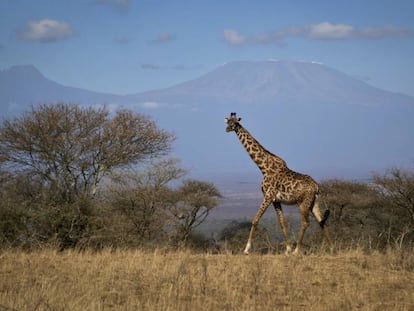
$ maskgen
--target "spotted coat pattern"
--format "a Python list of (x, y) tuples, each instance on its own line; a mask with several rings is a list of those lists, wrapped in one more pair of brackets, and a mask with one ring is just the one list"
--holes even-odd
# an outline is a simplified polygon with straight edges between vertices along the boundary
[(252, 159), (256, 163), (263, 175), (263, 180), (261, 186), (263, 194), (263, 201), (256, 215), (253, 220), (248, 240), (244, 251), (247, 255), (250, 250), (255, 231), (260, 219), (271, 203), (275, 208), (286, 243), (286, 252), (288, 253), (292, 250), (281, 205), (298, 205), (301, 215), (301, 227), (295, 249), (294, 253), (298, 252), (301, 246), (305, 232), (309, 224), (309, 213), (313, 215), (323, 229), (325, 238), (330, 245), (328, 229), (325, 223), (329, 215), (329, 209), (322, 216), (319, 206), (319, 187), (316, 181), (310, 176), (290, 170), (283, 159), (267, 150), (240, 124), (241, 118), (237, 118), (236, 113), (231, 113), (230, 117), (225, 119), (227, 124), (226, 132), (234, 131), (237, 135), (242, 144)]

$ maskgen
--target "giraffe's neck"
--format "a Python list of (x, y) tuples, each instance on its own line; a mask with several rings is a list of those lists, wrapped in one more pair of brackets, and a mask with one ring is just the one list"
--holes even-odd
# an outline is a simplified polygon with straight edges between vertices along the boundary
[(240, 124), (236, 131), (236, 133), (239, 139), (252, 159), (257, 165), (264, 175), (270, 169), (274, 169), (276, 166), (286, 168), (286, 164), (284, 160), (268, 151), (242, 126)]

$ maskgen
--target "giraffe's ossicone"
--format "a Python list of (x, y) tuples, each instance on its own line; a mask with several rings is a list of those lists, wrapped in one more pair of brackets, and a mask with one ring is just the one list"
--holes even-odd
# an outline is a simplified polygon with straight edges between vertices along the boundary
[(256, 163), (263, 175), (263, 180), (261, 186), (264, 198), (259, 210), (253, 220), (248, 240), (245, 248), (244, 253), (248, 254), (252, 245), (252, 241), (255, 231), (260, 219), (271, 203), (275, 208), (286, 243), (286, 250), (288, 254), (292, 250), (291, 245), (288, 235), (285, 220), (282, 209), (282, 204), (287, 205), (298, 205), (301, 215), (301, 225), (294, 253), (297, 253), (301, 247), (305, 232), (309, 224), (309, 213), (314, 216), (323, 230), (326, 241), (331, 245), (328, 230), (326, 222), (329, 216), (329, 209), (322, 215), (319, 206), (319, 185), (312, 177), (290, 170), (284, 160), (263, 147), (240, 123), (241, 120), (234, 111), (225, 121), (227, 124), (226, 132), (234, 131), (237, 135), (242, 144), (252, 159)]

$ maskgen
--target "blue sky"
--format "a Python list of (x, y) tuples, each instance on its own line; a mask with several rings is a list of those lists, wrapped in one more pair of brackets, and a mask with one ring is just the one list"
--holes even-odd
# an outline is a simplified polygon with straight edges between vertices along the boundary
[(336, 1), (308, 0), (272, 1), (176, 0), (172, 1), (140, 0), (0, 0), (0, 69), (6, 69), (14, 65), (31, 64), (37, 67), (45, 76), (62, 84), (98, 91), (125, 94), (166, 87), (200, 76), (228, 61), (280, 59), (316, 61), (364, 80), (377, 87), (414, 96), (414, 0), (350, 0)]

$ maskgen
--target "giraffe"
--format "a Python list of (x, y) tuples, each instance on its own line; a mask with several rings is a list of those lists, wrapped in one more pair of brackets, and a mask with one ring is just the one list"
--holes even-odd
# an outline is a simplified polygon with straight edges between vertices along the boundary
[(286, 163), (283, 159), (267, 150), (240, 124), (241, 118), (237, 117), (235, 112), (232, 112), (229, 118), (224, 118), (227, 125), (226, 132), (234, 131), (250, 156), (260, 169), (263, 175), (263, 180), (261, 184), (261, 189), (264, 197), (260, 207), (252, 222), (251, 228), (247, 243), (243, 253), (248, 254), (250, 250), (254, 234), (260, 219), (270, 204), (273, 204), (275, 210), (286, 242), (286, 254), (291, 253), (292, 249), (291, 243), (289, 239), (281, 204), (288, 205), (298, 205), (301, 216), (301, 225), (295, 249), (294, 254), (298, 253), (301, 247), (305, 232), (309, 224), (309, 214), (311, 213), (316, 219), (323, 231), (326, 240), (330, 246), (331, 244), (326, 223), (330, 212), (328, 208), (322, 216), (319, 206), (319, 186), (310, 176), (295, 172), (289, 169)]

